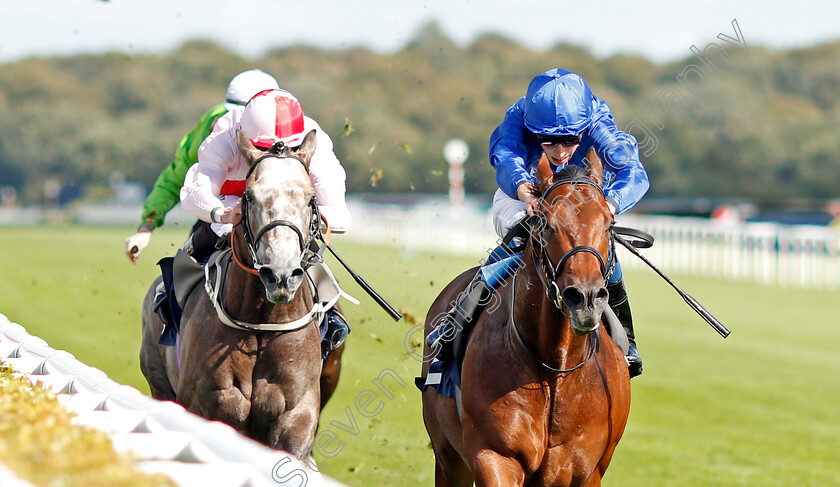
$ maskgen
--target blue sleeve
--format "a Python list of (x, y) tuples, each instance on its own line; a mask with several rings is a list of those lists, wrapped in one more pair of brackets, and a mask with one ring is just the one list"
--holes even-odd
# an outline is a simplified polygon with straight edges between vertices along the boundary
[(513, 105), (507, 112), (502, 122), (492, 133), (489, 146), (490, 162), (496, 171), (496, 180), (502, 191), (512, 198), (517, 199), (516, 190), (519, 184), (526, 181), (536, 183), (535, 179), (530, 174), (527, 164), (530, 154), (528, 138), (533, 136), (527, 129), (524, 123), (523, 113), (520, 106), (524, 99), (520, 99), (520, 101)]
[(639, 202), (648, 190), (650, 185), (647, 174), (639, 158), (637, 141), (633, 136), (618, 129), (615, 124), (610, 109), (604, 101), (598, 100), (598, 105), (593, 123), (589, 130), (589, 135), (592, 139), (594, 147), (604, 166), (605, 178), (604, 190), (607, 197), (613, 200), (616, 204), (617, 214), (623, 213)]

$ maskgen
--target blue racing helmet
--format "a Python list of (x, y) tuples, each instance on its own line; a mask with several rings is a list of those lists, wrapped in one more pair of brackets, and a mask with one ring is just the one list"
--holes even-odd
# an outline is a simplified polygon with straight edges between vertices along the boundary
[(558, 68), (554, 68), (535, 77), (529, 85), (523, 107), (525, 124), (530, 131), (536, 134), (552, 136), (563, 135), (578, 135), (591, 124), (593, 112), (593, 96), (589, 87), (582, 77), (575, 73)]

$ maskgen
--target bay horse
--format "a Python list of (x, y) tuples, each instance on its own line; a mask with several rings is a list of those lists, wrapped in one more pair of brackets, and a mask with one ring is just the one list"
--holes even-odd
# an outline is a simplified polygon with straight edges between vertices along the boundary
[[(498, 307), (490, 312), (490, 306), (475, 319), (462, 366), (460, 400), (442, 396), (431, 386), (422, 395), (424, 422), (435, 452), (435, 486), (545, 486), (599, 486), (626, 425), (630, 404), (629, 372), (622, 352), (600, 325), (602, 313), (609, 302), (605, 283), (609, 269), (613, 219), (602, 190), (603, 165), (593, 150), (589, 152), (589, 171), (570, 165), (554, 175), (544, 155), (538, 166), (540, 205), (522, 256), (522, 266), (498, 291)], [(455, 278), (437, 297), (426, 316), (425, 335), (433, 329), (432, 317), (441, 316), (475, 275), (476, 267)], [(422, 376), (428, 376), (429, 362), (424, 360)], [(426, 344), (423, 357), (434, 356)]]
[(318, 423), (319, 411), (334, 390), (339, 376), (343, 345), (328, 356), (322, 368), (319, 328), (321, 313), (314, 313), (315, 299), (306, 278), (306, 268), (311, 261), (309, 246), (318, 231), (320, 220), (308, 166), (315, 149), (315, 134), (312, 130), (297, 149), (284, 148), (275, 153), (257, 150), (243, 134), (237, 133), (238, 148), (250, 166), (242, 199), (242, 217), (231, 233), (231, 249), (218, 260), (216, 273), (226, 270), (222, 279), (215, 279), (220, 307), (226, 312), (228, 325), (223, 322), (204, 286), (196, 286), (184, 305), (178, 346), (179, 360), (176, 368), (174, 347), (157, 344), (163, 325), (153, 306), (155, 289), (160, 278), (154, 282), (143, 301), (142, 324), (141, 368), (155, 398), (176, 401), (192, 412), (210, 419), (223, 421), (245, 434), (269, 446), (300, 454), (310, 451)]

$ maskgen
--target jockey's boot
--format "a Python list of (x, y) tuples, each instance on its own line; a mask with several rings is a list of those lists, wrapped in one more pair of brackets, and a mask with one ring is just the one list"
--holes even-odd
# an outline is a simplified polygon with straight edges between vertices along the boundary
[(209, 223), (199, 220), (194, 226), (192, 232), (185, 243), (181, 248), (197, 261), (203, 264), (217, 250), (222, 248), (228, 243), (228, 239), (224, 237), (219, 237), (211, 228)]
[(427, 336), (425, 341), (432, 351), (437, 351), (436, 357), (442, 361), (453, 357), (459, 357), (459, 350), (466, 347), (466, 334), (461, 334), (462, 330), (471, 326), (479, 307), (485, 305), (493, 290), (484, 279), (480, 270), (464, 291), (458, 297), (452, 308), (442, 317), (439, 323)]
[(338, 312), (334, 307), (327, 311), (324, 319), (326, 323), (326, 330), (324, 338), (321, 343), (322, 351), (322, 356), (326, 356), (328, 353), (337, 349), (343, 344), (350, 332), (350, 328), (345, 317)]
[(631, 378), (640, 375), (643, 369), (643, 363), (636, 345), (630, 305), (623, 278), (617, 282), (608, 284), (607, 288), (609, 295), (608, 304), (618, 318), (626, 333), (629, 343), (628, 353), (625, 357)]

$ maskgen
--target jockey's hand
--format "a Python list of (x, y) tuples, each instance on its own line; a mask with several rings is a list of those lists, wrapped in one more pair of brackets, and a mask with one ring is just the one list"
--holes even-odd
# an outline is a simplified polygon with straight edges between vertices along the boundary
[(241, 218), (241, 206), (239, 201), (232, 207), (226, 208), (222, 211), (217, 212), (216, 218), (219, 223), (230, 224), (234, 224), (238, 223)]
[(126, 238), (125, 243), (125, 250), (126, 254), (133, 264), (137, 264), (140, 253), (148, 246), (152, 233), (149, 231), (140, 231)]
[(533, 215), (535, 210), (539, 207), (538, 191), (537, 188), (532, 182), (524, 182), (519, 185), (517, 189), (517, 196), (519, 200), (525, 203), (528, 215)]

